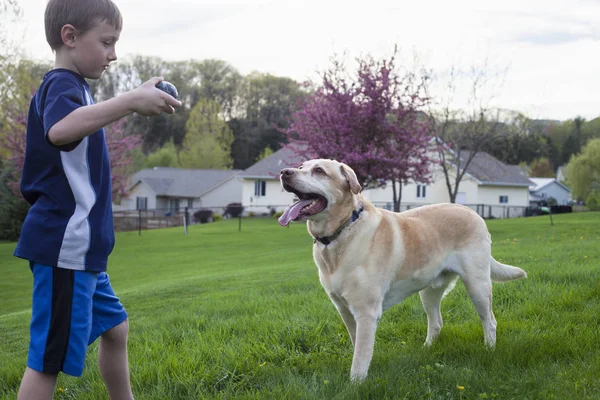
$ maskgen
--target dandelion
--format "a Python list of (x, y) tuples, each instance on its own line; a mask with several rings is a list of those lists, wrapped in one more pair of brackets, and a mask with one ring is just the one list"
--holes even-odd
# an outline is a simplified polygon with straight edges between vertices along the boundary
[(457, 389), (460, 391), (464, 391), (465, 389), (465, 387), (463, 386), (457, 386)]
[(61, 394), (65, 392), (65, 389), (61, 387), (60, 386), (57, 390), (58, 393)]
[(260, 367), (264, 367), (267, 363), (266, 361), (261, 364), (260, 363)]

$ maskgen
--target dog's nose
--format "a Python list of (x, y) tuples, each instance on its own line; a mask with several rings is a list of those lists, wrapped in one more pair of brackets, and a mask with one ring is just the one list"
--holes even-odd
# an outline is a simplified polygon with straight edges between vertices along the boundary
[(290, 176), (294, 174), (294, 173), (293, 169), (287, 168), (283, 169), (280, 172), (282, 176)]

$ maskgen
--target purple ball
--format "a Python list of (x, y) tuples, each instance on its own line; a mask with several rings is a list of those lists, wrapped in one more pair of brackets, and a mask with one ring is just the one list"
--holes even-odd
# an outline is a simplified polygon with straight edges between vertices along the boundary
[(155, 86), (159, 89), (165, 92), (170, 95), (176, 99), (178, 99), (178, 92), (175, 86), (169, 82), (167, 81), (161, 81)]

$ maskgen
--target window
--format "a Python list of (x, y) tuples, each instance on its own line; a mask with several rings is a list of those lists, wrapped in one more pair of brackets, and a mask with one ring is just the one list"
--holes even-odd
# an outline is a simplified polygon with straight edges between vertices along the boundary
[(193, 208), (193, 205), (194, 199), (190, 198), (187, 201), (187, 207), (189, 208)]
[(147, 197), (136, 197), (136, 210), (147, 210)]
[(255, 196), (265, 196), (266, 194), (266, 181), (258, 180), (256, 181), (255, 182)]
[(500, 196), (499, 199), (500, 204), (504, 204), (508, 203), (508, 196)]
[(426, 185), (417, 185), (417, 198), (425, 198), (426, 196)]
[(175, 213), (179, 211), (179, 199), (169, 199), (168, 206), (169, 212)]

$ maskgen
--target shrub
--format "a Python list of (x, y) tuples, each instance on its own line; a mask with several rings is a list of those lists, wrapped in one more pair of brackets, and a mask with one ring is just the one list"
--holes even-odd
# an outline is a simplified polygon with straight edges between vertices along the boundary
[(594, 190), (594, 191), (590, 192), (586, 200), (586, 205), (590, 211), (600, 211), (600, 192), (598, 192)]
[(221, 221), (223, 218), (221, 214), (216, 213), (214, 214), (213, 215), (213, 222)]
[(241, 203), (231, 203), (227, 205), (225, 210), (223, 214), (223, 217), (232, 218), (237, 218), (243, 214), (244, 208)]
[(213, 214), (212, 210), (208, 209), (200, 209), (193, 214), (194, 220), (195, 222), (204, 223), (212, 222), (213, 220)]

